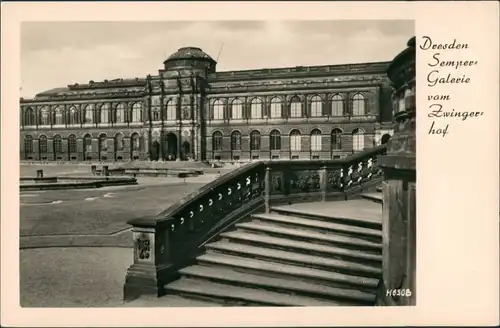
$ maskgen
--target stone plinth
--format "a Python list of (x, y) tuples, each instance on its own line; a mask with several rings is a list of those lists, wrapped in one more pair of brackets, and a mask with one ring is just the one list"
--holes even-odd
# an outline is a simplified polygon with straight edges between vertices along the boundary
[(388, 75), (393, 84), (395, 103), (405, 105), (394, 110), (394, 134), (387, 144), (387, 155), (378, 157), (378, 165), (384, 170), (383, 195), (383, 278), (379, 285), (377, 300), (377, 305), (416, 305), (416, 286), (415, 282), (416, 262), (416, 164), (415, 79), (415, 41), (413, 37), (408, 43), (408, 47), (395, 58), (389, 68)]

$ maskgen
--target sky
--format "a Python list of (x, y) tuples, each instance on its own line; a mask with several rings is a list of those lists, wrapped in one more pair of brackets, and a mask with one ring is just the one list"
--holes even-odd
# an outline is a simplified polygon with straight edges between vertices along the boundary
[(362, 62), (390, 61), (406, 47), (406, 43), (414, 34), (414, 22), (407, 20), (337, 20), (333, 21), (213, 21), (209, 22), (181, 21), (157, 22), (23, 22), (21, 29), (21, 97), (29, 98), (40, 92), (74, 83), (86, 83), (90, 80), (101, 81), (105, 79), (145, 77), (149, 74), (155, 75), (163, 66), (163, 61), (179, 48), (189, 46), (199, 47), (218, 61), (217, 71), (320, 65), (329, 65)]

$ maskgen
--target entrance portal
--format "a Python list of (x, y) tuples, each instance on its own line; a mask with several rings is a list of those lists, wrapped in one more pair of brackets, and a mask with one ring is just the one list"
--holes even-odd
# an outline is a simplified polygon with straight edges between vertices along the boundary
[(177, 137), (174, 133), (170, 133), (166, 135), (165, 140), (164, 155), (165, 159), (170, 160), (176, 160), (177, 154), (177, 147), (178, 149), (177, 142)]
[(160, 146), (158, 141), (153, 141), (155, 142), (152, 142), (150, 154), (151, 154), (151, 158), (149, 158), (153, 161), (157, 161), (159, 158), (159, 146)]
[(190, 150), (190, 143), (188, 141), (184, 141), (182, 145), (182, 159), (187, 160), (188, 160), (191, 155)]

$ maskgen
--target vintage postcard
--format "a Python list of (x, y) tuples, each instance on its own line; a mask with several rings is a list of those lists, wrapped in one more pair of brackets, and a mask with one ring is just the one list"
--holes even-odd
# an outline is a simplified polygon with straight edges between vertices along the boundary
[(2, 325), (9, 326), (182, 326), (328, 326), (498, 324), (499, 250), (499, 4), (491, 2), (374, 2), (200, 3), (2, 3)]

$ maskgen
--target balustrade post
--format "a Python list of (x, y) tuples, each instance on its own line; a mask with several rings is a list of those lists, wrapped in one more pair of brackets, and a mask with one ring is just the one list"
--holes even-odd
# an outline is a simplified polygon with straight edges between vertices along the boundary
[(168, 222), (164, 222), (158, 221), (153, 218), (143, 218), (129, 221), (128, 224), (132, 225), (133, 242), (134, 252), (134, 263), (127, 270), (124, 287), (124, 300), (129, 301), (137, 298), (143, 295), (149, 295), (162, 296), (166, 293), (164, 285), (176, 279), (178, 275), (175, 267), (170, 260), (172, 249), (170, 243), (170, 231)]
[(270, 167), (266, 167), (265, 172), (265, 176), (264, 180), (265, 186), (264, 200), (265, 204), (265, 213), (269, 213), (270, 211), (270, 203), (271, 183), (272, 185), (271, 176), (271, 169)]
[(321, 191), (322, 201), (326, 201), (327, 190), (328, 182), (328, 173), (326, 165), (320, 168), (320, 187)]
[[(379, 284), (376, 303), (380, 305), (416, 305), (416, 287), (415, 283), (416, 263), (416, 152), (416, 131), (415, 84), (415, 37), (408, 42), (408, 48), (398, 55), (391, 64), (388, 70), (388, 75), (395, 87), (395, 96), (405, 100), (405, 109), (395, 114), (395, 134), (387, 143), (387, 154), (378, 157), (377, 164), (384, 170), (382, 223), (383, 231), (383, 277)], [(389, 292), (394, 290), (400, 290), (396, 296)]]

